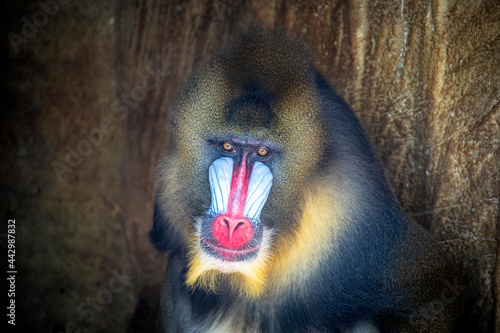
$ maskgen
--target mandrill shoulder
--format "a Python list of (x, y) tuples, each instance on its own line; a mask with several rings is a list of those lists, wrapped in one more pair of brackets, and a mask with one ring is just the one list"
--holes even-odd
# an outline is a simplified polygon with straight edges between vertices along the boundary
[[(420, 302), (433, 301), (428, 299), (431, 296), (438, 299), (445, 294), (448, 285), (458, 282), (458, 274), (455, 266), (448, 253), (446, 253), (441, 245), (433, 239), (423, 227), (409, 220), (406, 227), (399, 240), (395, 243), (388, 259), (389, 264), (386, 273), (389, 283), (396, 289), (403, 291), (413, 290), (405, 294), (415, 296), (419, 294)], [(460, 305), (459, 299), (456, 305)]]

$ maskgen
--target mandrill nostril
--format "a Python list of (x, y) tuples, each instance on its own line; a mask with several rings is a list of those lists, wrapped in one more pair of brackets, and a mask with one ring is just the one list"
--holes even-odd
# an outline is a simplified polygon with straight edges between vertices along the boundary
[(245, 218), (236, 218), (229, 216), (218, 216), (213, 223), (212, 229), (215, 240), (223, 247), (230, 249), (238, 249), (248, 243), (253, 236), (253, 232), (251, 224), (249, 220)]

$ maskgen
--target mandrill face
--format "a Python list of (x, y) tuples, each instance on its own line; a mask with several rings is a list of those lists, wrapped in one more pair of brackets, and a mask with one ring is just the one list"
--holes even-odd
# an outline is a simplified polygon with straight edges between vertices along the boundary
[[(262, 240), (263, 228), (260, 216), (269, 194), (272, 184), (273, 177), (269, 167), (262, 163), (248, 158), (248, 154), (244, 154), (242, 158), (235, 162), (235, 157), (222, 157), (214, 161), (209, 168), (209, 176), (211, 195), (211, 205), (201, 225), (201, 231), (200, 244), (203, 251), (220, 260), (234, 262), (252, 259), (258, 254)], [(236, 147), (230, 143), (224, 143), (221, 147), (230, 151), (231, 155), (241, 156), (236, 151)], [(267, 148), (261, 147), (253, 155), (267, 154)]]
[(276, 154), (275, 150), (256, 140), (242, 140), (233, 136), (210, 144), (210, 149), (214, 150), (215, 158), (208, 168), (208, 176), (210, 191), (210, 206), (201, 221), (197, 226), (197, 234), (194, 241), (193, 262), (200, 258), (203, 264), (197, 265), (191, 265), (191, 272), (197, 271), (205, 271), (193, 275), (206, 274), (210, 270), (217, 271), (224, 274), (233, 273), (242, 273), (247, 276), (259, 276), (249, 271), (262, 272), (271, 241), (271, 228), (264, 225), (261, 219), (262, 212), (267, 202), (273, 183), (273, 175), (269, 166)]

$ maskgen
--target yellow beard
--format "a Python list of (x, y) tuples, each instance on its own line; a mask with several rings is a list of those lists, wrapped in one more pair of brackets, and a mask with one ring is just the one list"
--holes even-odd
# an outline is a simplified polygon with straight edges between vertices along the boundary
[[(198, 288), (216, 293), (218, 292), (217, 287), (224, 281), (233, 288), (233, 290), (239, 294), (252, 298), (259, 297), (265, 291), (267, 278), (269, 271), (268, 253), (269, 253), (268, 247), (269, 241), (263, 241), (257, 257), (250, 261), (230, 263), (222, 261), (202, 252), (199, 243), (199, 236), (192, 240), (191, 252), (189, 254), (189, 260), (188, 271), (186, 277), (186, 284), (191, 288)], [(271, 237), (268, 232), (264, 239)]]

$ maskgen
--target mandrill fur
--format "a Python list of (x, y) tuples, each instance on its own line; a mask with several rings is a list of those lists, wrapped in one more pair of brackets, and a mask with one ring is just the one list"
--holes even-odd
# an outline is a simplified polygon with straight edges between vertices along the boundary
[(440, 247), (421, 226), (413, 222), (403, 213), (390, 189), (369, 141), (354, 113), (315, 68), (309, 51), (299, 42), (279, 32), (253, 28), (241, 33), (227, 48), (195, 72), (173, 106), (170, 119), (173, 147), (160, 164), (151, 241), (157, 249), (169, 255), (156, 327), (159, 332), (452, 332), (460, 307), (464, 287), (459, 284), (454, 266)]

